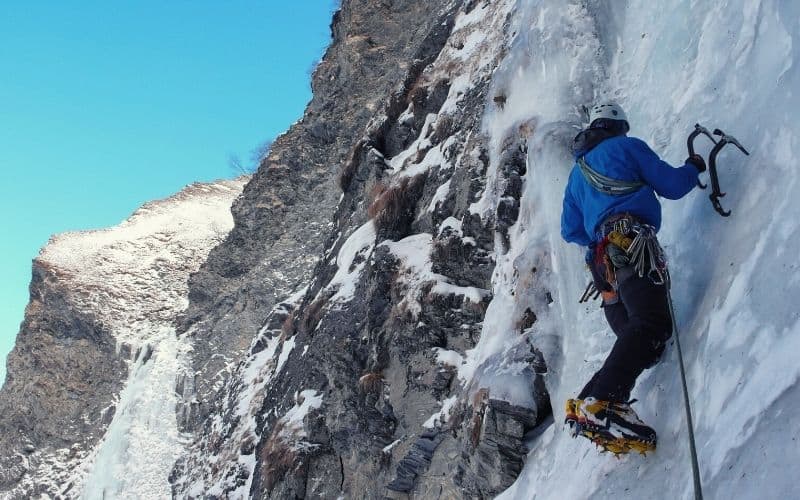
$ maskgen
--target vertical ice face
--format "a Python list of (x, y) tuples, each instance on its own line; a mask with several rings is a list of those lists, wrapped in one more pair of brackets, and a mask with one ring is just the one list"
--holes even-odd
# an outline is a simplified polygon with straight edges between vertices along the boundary
[[(494, 86), (507, 90), (506, 107), (488, 116), (484, 126), (497, 144), (523, 119), (536, 123), (528, 140), (527, 171), (518, 224), (510, 230), (511, 250), (498, 257), (493, 294), (480, 343), (467, 361), (469, 367), (503, 351), (513, 341), (508, 324), (528, 304), (540, 304), (531, 339), (545, 354), (556, 423), (563, 419), (562, 402), (573, 396), (601, 364), (614, 339), (599, 309), (576, 303), (587, 281), (580, 248), (565, 244), (559, 237), (560, 202), (572, 162), (568, 146), (580, 121), (579, 106), (600, 99), (616, 99), (627, 109), (633, 135), (645, 139), (666, 161), (679, 166), (687, 156), (685, 141), (695, 122), (733, 134), (751, 150), (747, 158), (731, 147), (718, 160), (725, 207), (734, 210), (731, 218), (723, 219), (712, 210), (706, 193), (698, 190), (678, 202), (663, 200), (664, 226), (660, 236), (670, 258), (677, 322), (686, 359), (702, 478), (707, 497), (797, 496), (800, 489), (782, 464), (798, 461), (800, 425), (792, 417), (800, 406), (800, 369), (794, 359), (800, 347), (800, 323), (794, 300), (800, 290), (794, 249), (799, 246), (796, 157), (800, 135), (798, 58), (794, 51), (800, 32), (798, 5), (788, 2), (738, 0), (726, 4), (672, 0), (668, 2), (519, 2), (514, 17), (518, 32), (504, 67), (495, 74)], [(658, 366), (641, 376), (634, 394), (640, 416), (660, 432), (658, 452), (645, 459), (633, 455), (620, 461), (596, 453), (588, 442), (570, 439), (556, 424), (534, 440), (523, 474), (502, 498), (565, 498), (609, 497), (623, 491), (632, 498), (691, 498), (691, 468), (675, 348), (671, 345)], [(546, 291), (554, 301), (549, 305), (538, 300)], [(711, 143), (699, 151), (706, 157)]]
[(177, 425), (176, 414), (179, 398), (174, 389), (177, 377), (186, 364), (190, 348), (186, 339), (177, 337), (173, 328), (162, 325), (152, 325), (149, 334), (153, 352), (149, 359), (141, 356), (132, 363), (129, 377), (117, 403), (116, 412), (101, 443), (83, 466), (86, 472), (81, 489), (81, 497), (88, 500), (102, 498), (148, 498), (152, 499), (171, 498), (168, 476), (175, 461), (180, 457), (188, 438), (180, 433)]

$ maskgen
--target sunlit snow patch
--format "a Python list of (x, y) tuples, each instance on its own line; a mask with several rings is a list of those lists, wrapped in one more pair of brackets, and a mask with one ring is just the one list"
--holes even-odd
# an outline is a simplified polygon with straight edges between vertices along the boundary
[(276, 423), (276, 428), (280, 430), (278, 436), (295, 449), (301, 450), (305, 450), (317, 446), (303, 441), (307, 437), (307, 433), (303, 421), (308, 414), (312, 409), (320, 409), (324, 397), (315, 390), (304, 390), (295, 395), (296, 404)]
[(479, 303), (490, 293), (486, 290), (475, 287), (467, 287), (455, 285), (449, 282), (446, 277), (433, 272), (430, 257), (432, 241), (432, 235), (427, 233), (422, 233), (409, 236), (397, 242), (387, 240), (379, 245), (388, 248), (390, 252), (400, 260), (405, 272), (401, 273), (399, 279), (405, 288), (405, 295), (400, 305), (416, 316), (421, 310), (421, 302), (424, 285), (433, 284), (430, 290), (431, 293), (442, 295), (460, 295), (470, 302)]
[(433, 428), (442, 425), (448, 421), (452, 409), (455, 405), (458, 399), (457, 396), (453, 396), (442, 401), (442, 406), (441, 410), (432, 416), (421, 425), (426, 428)]
[[(330, 290), (337, 290), (330, 300), (333, 302), (347, 302), (353, 299), (358, 279), (366, 264), (367, 258), (375, 243), (376, 233), (374, 223), (371, 219), (351, 234), (342, 246), (337, 257), (338, 271), (325, 289)], [(360, 262), (354, 263), (357, 256), (361, 257)]]

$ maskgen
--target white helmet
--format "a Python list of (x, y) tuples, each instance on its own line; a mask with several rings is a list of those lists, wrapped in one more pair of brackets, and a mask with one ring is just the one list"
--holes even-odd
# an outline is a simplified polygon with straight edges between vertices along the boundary
[(589, 115), (589, 123), (591, 124), (596, 120), (602, 118), (607, 119), (624, 121), (629, 128), (626, 115), (622, 108), (617, 104), (613, 102), (609, 102), (607, 103), (597, 104), (591, 108)]

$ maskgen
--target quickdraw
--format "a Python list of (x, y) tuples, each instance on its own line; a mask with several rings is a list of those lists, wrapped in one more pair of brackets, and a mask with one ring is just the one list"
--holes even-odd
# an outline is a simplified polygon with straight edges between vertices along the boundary
[(579, 300), (579, 303), (586, 303), (598, 299), (601, 295), (601, 291), (597, 289), (593, 280), (590, 280), (584, 292)]
[(627, 251), (631, 263), (639, 277), (647, 276), (655, 285), (662, 285), (666, 283), (667, 271), (667, 266), (666, 257), (662, 248), (657, 240), (655, 227), (645, 224), (638, 224), (633, 227), (633, 231), (635, 235)]
[[(708, 166), (709, 175), (712, 187), (712, 191), (709, 197), (714, 208), (721, 216), (726, 217), (731, 216), (731, 211), (724, 210), (719, 199), (726, 195), (720, 188), (718, 173), (716, 166), (716, 160), (718, 155), (725, 145), (729, 144), (733, 144), (743, 153), (749, 156), (749, 152), (741, 145), (735, 137), (726, 134), (719, 129), (714, 129), (712, 134), (704, 127), (695, 123), (695, 129), (689, 136), (687, 140), (687, 145), (690, 156), (695, 154), (694, 145), (694, 140), (701, 134), (706, 136), (715, 144), (709, 155)], [(698, 186), (704, 190), (707, 186), (698, 181)], [(713, 136), (719, 136), (719, 141), (715, 140)]]

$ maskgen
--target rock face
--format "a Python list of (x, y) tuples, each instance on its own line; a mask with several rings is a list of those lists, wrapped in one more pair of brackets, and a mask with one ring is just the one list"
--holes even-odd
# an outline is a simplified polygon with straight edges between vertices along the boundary
[(8, 358), (8, 374), (0, 398), (0, 491), (10, 490), (21, 497), (24, 493), (41, 494), (61, 491), (69, 472), (69, 463), (78, 463), (103, 435), (109, 416), (113, 414), (113, 399), (120, 390), (127, 371), (125, 361), (118, 353), (113, 335), (93, 313), (77, 310), (70, 297), (73, 292), (66, 283), (67, 275), (54, 265), (39, 260), (34, 263), (33, 278), (30, 287), (31, 300), (15, 347)]
[(190, 282), (190, 306), (180, 329), (195, 338), (195, 370), (197, 374), (197, 397), (201, 410), (197, 417), (183, 423), (187, 429), (194, 429), (208, 414), (208, 405), (227, 378), (229, 365), (240, 358), (272, 308), (279, 302), (306, 285), (312, 278), (312, 270), (331, 241), (333, 216), (342, 193), (337, 187), (342, 166), (353, 154), (354, 147), (370, 123), (390, 106), (398, 106), (407, 89), (446, 42), (452, 13), (446, 9), (448, 2), (351, 0), (344, 2), (332, 21), (332, 42), (315, 71), (312, 81), (313, 97), (301, 120), (273, 142), (270, 152), (262, 161), (258, 171), (233, 207), (235, 226), (224, 242), (213, 251), (199, 272), (193, 275)]
[[(22, 495), (42, 491), (52, 495), (100, 497), (104, 495), (191, 498), (435, 498), (492, 497), (507, 488), (520, 472), (527, 451), (525, 438), (551, 414), (543, 382), (544, 360), (525, 335), (546, 303), (532, 303), (515, 322), (516, 335), (500, 354), (483, 359), (478, 348), (488, 305), (492, 302), (495, 262), (508, 249), (510, 229), (517, 221), (526, 172), (526, 139), (533, 124), (523, 123), (499, 135), (486, 130), (486, 114), (505, 104), (500, 83), (492, 81), (513, 37), (513, 1), (345, 0), (332, 21), (332, 43), (313, 75), (314, 96), (302, 119), (277, 140), (232, 207), (234, 226), (215, 226), (212, 238), (183, 246), (192, 254), (171, 253), (170, 266), (185, 257), (185, 265), (169, 271), (169, 286), (163, 286), (157, 256), (163, 247), (172, 249), (173, 238), (157, 231), (134, 241), (147, 241), (151, 266), (123, 259), (129, 253), (112, 244), (89, 267), (70, 268), (63, 257), (37, 261), (31, 303), (4, 392), (18, 400), (32, 388), (21, 378), (38, 349), (31, 342), (69, 338), (60, 349), (73, 357), (72, 344), (85, 342), (77, 366), (92, 366), (71, 415), (58, 417), (85, 422), (67, 435), (43, 438), (41, 419), (59, 400), (45, 381), (33, 385), (43, 406), (21, 412), (19, 405), (0, 407), (2, 422), (18, 422), (34, 414), (37, 428), (17, 435), (14, 425), (0, 430), (13, 451), (0, 457), (7, 465), (0, 487)], [(46, 487), (33, 486), (46, 458), (34, 458), (43, 446), (50, 457), (74, 453)], [(130, 269), (149, 270), (134, 275), (135, 293), (122, 293), (109, 277)], [(41, 371), (43, 380), (58, 376), (51, 359)], [(79, 370), (63, 368), (71, 379), (79, 380)], [(164, 301), (154, 282), (171, 292)], [(107, 470), (124, 471), (111, 479)]]
[[(310, 172), (307, 165), (283, 179), (295, 205), (287, 207), (267, 180), (280, 162), (303, 153), (286, 141), (268, 157), (236, 206), (237, 227), (192, 282), (195, 288), (228, 265), (241, 270), (223, 281), (234, 304), (251, 303), (253, 290), (266, 286), (259, 309), (284, 296), (263, 318), (242, 304), (237, 313), (194, 296), (189, 334), (234, 346), (249, 341), (241, 362), (216, 387), (202, 374), (198, 397), (204, 406), (193, 426), (197, 438), (190, 453), (179, 461), (172, 475), (175, 497), (335, 498), (340, 495), (368, 498), (410, 495), (424, 498), (496, 495), (514, 481), (526, 456), (525, 435), (550, 414), (549, 400), (540, 376), (545, 367), (540, 355), (523, 340), (504, 360), (488, 360), (490, 364), (514, 366), (524, 386), (525, 402), (497, 399), (479, 377), (460, 377), (467, 351), (476, 345), (491, 292), (496, 245), (503, 249), (504, 230), (514, 224), (513, 206), (520, 199), (524, 162), (525, 126), (495, 146), (480, 129), (490, 95), (491, 75), (505, 53), (512, 2), (352, 2), (346, 2), (334, 21), (334, 42), (315, 76), (315, 99), (303, 121), (280, 140), (311, 134), (319, 118), (317, 105), (345, 96), (325, 84), (357, 47), (361, 64), (380, 67), (361, 70), (371, 75), (394, 73), (369, 106), (329, 130), (349, 154), (327, 157), (341, 167), (338, 178), (341, 196), (331, 196), (333, 171)], [(307, 223), (333, 221), (313, 242), (321, 253), (313, 268), (304, 268), (293, 253), (291, 271), (296, 284), (290, 287), (285, 268), (274, 245), (308, 231), (297, 226), (294, 213), (304, 214)], [(400, 37), (412, 17), (418, 34), (400, 47), (389, 44)], [(271, 216), (254, 217), (255, 200), (273, 199)], [(313, 217), (301, 197), (320, 189)], [(257, 260), (243, 252), (269, 257), (253, 267), (240, 266)], [(199, 356), (195, 366), (200, 375), (210, 366)], [(500, 167), (490, 165), (491, 148), (495, 147)], [(241, 355), (229, 346), (223, 350), (233, 360)], [(338, 200), (325, 215), (323, 200)], [(494, 208), (494, 197), (513, 209)]]
[[(693, 415), (704, 489), (715, 497), (797, 497), (798, 484), (784, 464), (796, 462), (800, 420), (784, 418), (800, 405), (797, 308), (789, 301), (799, 282), (784, 279), (795, 267), (799, 232), (762, 201), (769, 190), (782, 213), (800, 212), (794, 190), (792, 145), (800, 127), (788, 114), (799, 76), (791, 42), (799, 37), (795, 2), (747, 2), (742, 9), (717, 9), (698, 1), (665, 17), (644, 2), (476, 0), (343, 0), (332, 24), (333, 42), (313, 75), (314, 97), (302, 119), (279, 138), (237, 200), (241, 182), (192, 187), (167, 201), (150, 204), (117, 229), (57, 237), (34, 263), (31, 300), (0, 398), (0, 498), (415, 498), (527, 498), (690, 497), (692, 483), (686, 421), (675, 405), (683, 396), (674, 346), (637, 386), (637, 411), (658, 429), (661, 454), (643, 464), (636, 456), (614, 463), (554, 428), (550, 398), (567, 399), (600, 367), (614, 340), (599, 308), (574, 303), (585, 285), (578, 250), (561, 242), (559, 218), (572, 140), (581, 123), (581, 104), (616, 97), (634, 106), (660, 153), (682, 159), (690, 109), (714, 123), (760, 123), (735, 134), (754, 151), (751, 159), (732, 159), (726, 182), (740, 194), (737, 211), (770, 223), (723, 225), (703, 200), (662, 207), (672, 221), (661, 233), (675, 269), (689, 270), (674, 288)], [(784, 184), (767, 183), (761, 174), (766, 167), (783, 174)]]
[(61, 234), (51, 239), (34, 262), (29, 305), (14, 349), (8, 358), (8, 375), (0, 395), (0, 492), (11, 497), (74, 495), (94, 463), (101, 439), (117, 414), (129, 370), (161, 356), (164, 329), (172, 329), (177, 316), (186, 306), (188, 273), (197, 270), (213, 245), (219, 243), (233, 224), (228, 208), (243, 187), (243, 179), (204, 185), (194, 184), (169, 199), (146, 204), (120, 225), (108, 230)]

